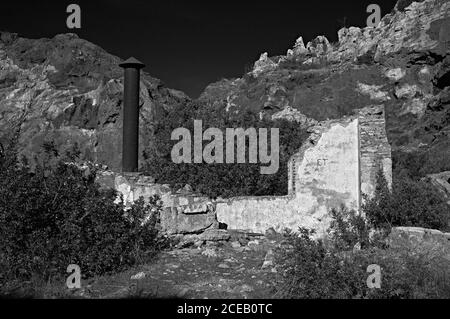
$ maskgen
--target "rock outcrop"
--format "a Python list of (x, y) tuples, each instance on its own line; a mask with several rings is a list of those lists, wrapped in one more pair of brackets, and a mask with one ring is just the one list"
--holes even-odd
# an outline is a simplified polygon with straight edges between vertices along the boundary
[(259, 60), (255, 62), (254, 68), (252, 72), (252, 74), (256, 77), (260, 74), (275, 69), (277, 66), (277, 64), (269, 58), (267, 52), (261, 55)]

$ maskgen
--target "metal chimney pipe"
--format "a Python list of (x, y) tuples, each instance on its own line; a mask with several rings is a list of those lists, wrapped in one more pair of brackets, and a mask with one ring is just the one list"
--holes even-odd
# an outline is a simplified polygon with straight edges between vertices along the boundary
[(123, 108), (123, 133), (122, 156), (122, 171), (126, 173), (138, 172), (139, 140), (139, 107), (140, 85), (140, 69), (145, 67), (145, 65), (136, 59), (132, 57), (118, 65), (124, 69), (124, 85)]

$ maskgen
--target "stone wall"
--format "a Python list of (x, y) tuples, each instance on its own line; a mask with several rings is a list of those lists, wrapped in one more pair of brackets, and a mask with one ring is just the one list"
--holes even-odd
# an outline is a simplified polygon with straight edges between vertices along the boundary
[(158, 194), (163, 202), (164, 210), (161, 216), (161, 224), (166, 232), (173, 234), (190, 234), (218, 228), (219, 222), (227, 225), (229, 229), (247, 230), (252, 232), (263, 233), (270, 228), (280, 231), (286, 228), (296, 230), (300, 227), (314, 228), (320, 236), (329, 226), (330, 210), (344, 205), (348, 208), (358, 210), (361, 204), (361, 193), (372, 195), (376, 185), (376, 173), (382, 168), (389, 183), (392, 179), (391, 166), (391, 150), (386, 136), (384, 106), (372, 106), (358, 111), (355, 115), (336, 120), (322, 122), (311, 128), (311, 135), (298, 152), (291, 159), (288, 166), (289, 172), (288, 177), (289, 195), (280, 197), (242, 197), (212, 202), (206, 197), (190, 193), (172, 193), (168, 186), (154, 184), (152, 180), (142, 175), (121, 175), (103, 176), (102, 184), (108, 184), (123, 194), (126, 203), (130, 203), (142, 196), (146, 198)]
[(378, 172), (382, 170), (389, 185), (392, 183), (392, 171), (391, 148), (387, 138), (385, 126), (385, 118), (384, 107), (381, 105), (363, 109), (359, 111), (358, 117), (359, 123), (360, 174), (361, 184), (361, 193), (372, 196), (376, 186), (376, 177)]
[(160, 224), (163, 231), (169, 234), (196, 234), (201, 233), (208, 229), (218, 229), (219, 225), (216, 217), (215, 206), (208, 198), (201, 195), (195, 194), (188, 190), (182, 190), (174, 193), (168, 185), (155, 184), (153, 179), (138, 173), (130, 173), (122, 174), (106, 171), (97, 174), (97, 180), (103, 187), (116, 189), (122, 197), (125, 205), (128, 206), (141, 197), (147, 200), (154, 195), (158, 195), (162, 201), (163, 210), (160, 216)]

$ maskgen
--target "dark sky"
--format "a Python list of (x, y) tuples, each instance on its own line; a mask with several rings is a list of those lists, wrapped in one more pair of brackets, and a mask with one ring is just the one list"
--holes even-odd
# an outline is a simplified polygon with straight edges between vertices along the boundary
[[(297, 37), (302, 35), (306, 42), (318, 35), (326, 35), (330, 41), (337, 41), (337, 30), (343, 25), (339, 22), (346, 16), (347, 26), (365, 26), (367, 17), (366, 8), (368, 4), (375, 3), (381, 6), (383, 16), (391, 11), (397, 0), (391, 0), (291, 1), (256, 1), (242, 0), (238, 1), (192, 0), (179, 1), (167, 0), (154, 1), (148, 0), (75, 0), (41, 1), (3, 0), (0, 6), (0, 30), (19, 33), (20, 36), (31, 38), (52, 37), (57, 34), (72, 32), (102, 47), (109, 52), (123, 58), (134, 56), (147, 65), (145, 70), (153, 76), (162, 79), (169, 87), (182, 90), (192, 97), (197, 97), (208, 84), (223, 78), (240, 77), (250, 65), (259, 58), (260, 54), (267, 51), (271, 56), (285, 54), (287, 50), (292, 47)], [(82, 28), (69, 30), (66, 26), (66, 6), (72, 2), (81, 6)]]

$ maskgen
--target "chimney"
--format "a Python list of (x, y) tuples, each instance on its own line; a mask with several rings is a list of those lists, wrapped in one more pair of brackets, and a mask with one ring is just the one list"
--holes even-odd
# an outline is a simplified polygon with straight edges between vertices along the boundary
[(118, 65), (124, 69), (124, 86), (123, 109), (123, 133), (122, 156), (122, 171), (125, 173), (133, 173), (138, 171), (138, 160), (139, 152), (138, 148), (139, 144), (139, 106), (140, 84), (140, 69), (146, 66), (136, 59), (132, 57)]

